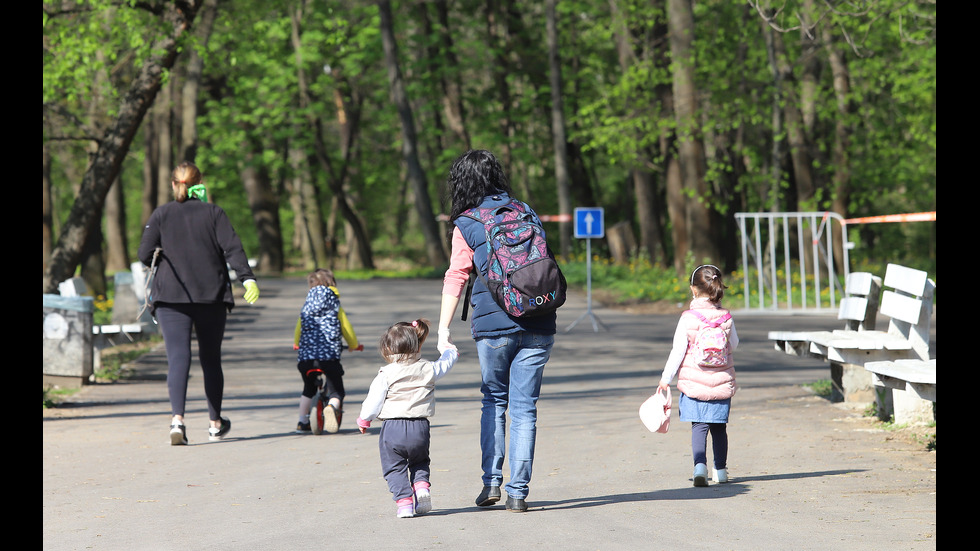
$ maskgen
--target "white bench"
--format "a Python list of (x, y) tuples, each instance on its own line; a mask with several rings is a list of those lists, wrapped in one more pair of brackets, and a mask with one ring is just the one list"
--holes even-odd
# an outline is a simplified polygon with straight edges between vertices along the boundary
[[(845, 329), (832, 331), (796, 332), (770, 331), (769, 338), (775, 342), (776, 349), (791, 354), (822, 358), (830, 362), (834, 394), (831, 399), (858, 402), (878, 401), (880, 406), (890, 408), (876, 392), (872, 372), (864, 367), (871, 362), (891, 362), (908, 359), (928, 361), (933, 296), (935, 285), (925, 272), (890, 263), (886, 271), (880, 305), (880, 313), (889, 317), (888, 330), (881, 331), (868, 328), (874, 315), (871, 311), (875, 293), (873, 283), (870, 287), (870, 295), (860, 296), (855, 278), (855, 289), (847, 289), (849, 296), (842, 301), (838, 318), (847, 320)], [(855, 318), (860, 316), (862, 298), (867, 300), (864, 306), (864, 321), (858, 322)], [(896, 405), (896, 422), (900, 415)]]
[(95, 337), (96, 348), (101, 349), (119, 345), (119, 344), (136, 342), (144, 332), (144, 324), (105, 324), (103, 325), (93, 325), (93, 334)]
[[(139, 340), (142, 336), (157, 332), (151, 316), (145, 309), (145, 296), (144, 287), (146, 282), (145, 269), (140, 262), (132, 263), (132, 272), (120, 272), (114, 275), (116, 292), (113, 311), (113, 324), (92, 325), (93, 346), (97, 350)], [(59, 294), (64, 297), (79, 297), (87, 294), (87, 289), (83, 279), (79, 277), (73, 277), (59, 284)]]
[[(843, 334), (856, 331), (875, 330), (881, 286), (881, 278), (866, 272), (855, 272), (848, 275), (845, 285), (846, 296), (841, 300), (837, 318), (845, 321)], [(770, 331), (768, 338), (774, 341), (776, 349), (791, 355), (809, 357), (826, 358), (826, 350), (811, 344), (815, 340), (826, 343), (830, 341), (837, 332), (825, 331)]]
[[(769, 339), (774, 341), (776, 349), (791, 355), (823, 359), (831, 362), (832, 401), (865, 402), (874, 400), (871, 378), (862, 368), (848, 365), (830, 346), (837, 339), (842, 339), (859, 332), (875, 330), (881, 287), (881, 278), (866, 272), (855, 272), (848, 275), (845, 284), (845, 297), (841, 300), (837, 318), (844, 321), (844, 329), (836, 331), (769, 331)], [(895, 342), (892, 346), (905, 347), (905, 342)]]
[(876, 386), (885, 387), (914, 394), (924, 400), (936, 402), (936, 359), (925, 360), (913, 359), (902, 360), (870, 362), (865, 364), (865, 368), (873, 374)]

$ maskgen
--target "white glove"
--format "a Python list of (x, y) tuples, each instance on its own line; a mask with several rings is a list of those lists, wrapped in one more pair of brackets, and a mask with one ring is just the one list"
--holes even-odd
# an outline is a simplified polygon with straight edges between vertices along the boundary
[(447, 350), (456, 348), (454, 344), (451, 341), (450, 336), (450, 332), (449, 328), (438, 328), (438, 336), (437, 349), (439, 352), (441, 354)]

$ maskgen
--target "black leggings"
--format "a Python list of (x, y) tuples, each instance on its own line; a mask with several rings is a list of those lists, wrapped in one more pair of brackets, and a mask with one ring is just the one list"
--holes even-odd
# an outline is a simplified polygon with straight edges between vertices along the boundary
[(209, 304), (193, 303), (156, 303), (155, 312), (165, 343), (168, 362), (168, 391), (173, 415), (184, 415), (191, 359), (191, 337), (193, 328), (198, 344), (198, 354), (203, 373), (204, 387), (210, 419), (215, 422), (220, 419), (224, 381), (221, 360), (221, 349), (227, 317), (227, 306), (222, 303)]
[(302, 377), (304, 384), (302, 396), (311, 398), (316, 394), (317, 388), (317, 379), (318, 373), (314, 372), (310, 374), (310, 370), (319, 369), (326, 375), (328, 387), (326, 393), (328, 398), (337, 398), (342, 401), (345, 396), (345, 391), (342, 377), (344, 373), (340, 360), (304, 360), (298, 362), (297, 367)]
[(714, 423), (692, 422), (692, 449), (695, 466), (699, 463), (707, 464), (706, 450), (708, 433), (711, 433), (714, 465), (716, 469), (727, 469), (728, 440), (726, 423)]

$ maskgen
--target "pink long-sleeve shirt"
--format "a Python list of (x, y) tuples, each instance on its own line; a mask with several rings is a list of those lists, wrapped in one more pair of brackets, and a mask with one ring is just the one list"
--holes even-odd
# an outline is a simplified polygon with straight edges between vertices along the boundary
[(466, 242), (459, 228), (455, 227), (452, 235), (450, 264), (444, 276), (444, 285), (442, 293), (448, 295), (460, 298), (473, 268), (473, 261), (474, 251)]

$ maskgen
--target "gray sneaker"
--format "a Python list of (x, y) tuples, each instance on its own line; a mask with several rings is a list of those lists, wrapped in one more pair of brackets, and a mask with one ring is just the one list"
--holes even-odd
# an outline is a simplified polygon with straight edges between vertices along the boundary
[(694, 486), (699, 487), (703, 487), (708, 486), (707, 479), (708, 474), (706, 465), (703, 463), (696, 464), (693, 476)]

